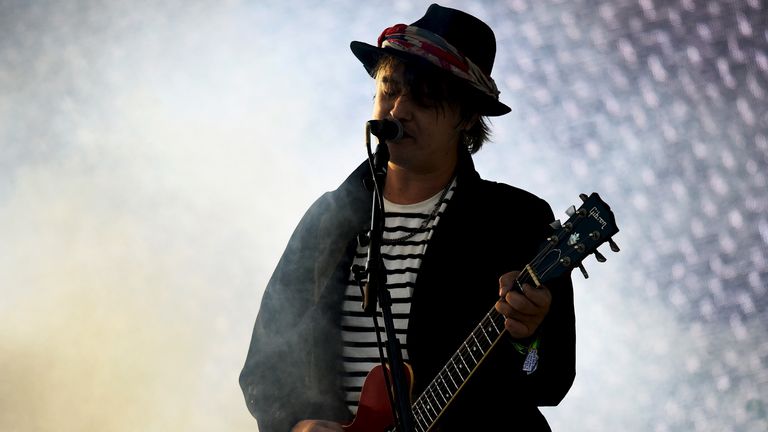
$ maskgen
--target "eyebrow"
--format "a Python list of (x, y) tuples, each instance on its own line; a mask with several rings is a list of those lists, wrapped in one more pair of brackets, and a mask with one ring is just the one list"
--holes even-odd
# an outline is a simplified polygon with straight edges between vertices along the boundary
[(396, 78), (391, 75), (385, 75), (380, 77), (380, 81), (384, 84), (393, 85), (397, 85), (402, 86), (402, 81)]

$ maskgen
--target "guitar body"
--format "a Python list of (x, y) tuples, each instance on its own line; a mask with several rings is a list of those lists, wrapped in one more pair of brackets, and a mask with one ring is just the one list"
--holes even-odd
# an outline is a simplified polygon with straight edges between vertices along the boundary
[[(376, 365), (368, 374), (364, 382), (361, 392), (357, 413), (355, 418), (349, 425), (341, 426), (346, 432), (358, 432), (385, 431), (394, 425), (393, 413), (388, 395), (384, 373), (384, 368), (380, 365)], [(405, 364), (407, 387), (409, 390), (409, 396), (413, 383), (413, 372), (409, 364)], [(391, 373), (389, 376), (391, 382)]]

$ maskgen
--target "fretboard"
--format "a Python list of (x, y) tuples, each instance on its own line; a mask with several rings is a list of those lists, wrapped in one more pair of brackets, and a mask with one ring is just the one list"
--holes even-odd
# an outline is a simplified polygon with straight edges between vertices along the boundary
[(492, 308), (470, 334), (442, 369), (412, 405), (412, 411), (414, 418), (414, 427), (417, 432), (426, 432), (433, 426), (462, 387), (500, 338), (504, 330), (504, 316)]

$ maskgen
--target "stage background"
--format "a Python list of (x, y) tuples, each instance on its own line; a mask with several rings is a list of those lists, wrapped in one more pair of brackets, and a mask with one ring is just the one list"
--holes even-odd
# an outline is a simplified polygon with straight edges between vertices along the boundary
[[(347, 47), (351, 39), (373, 43), (384, 26), (421, 18), (427, 1), (174, 1), (0, 1), (0, 431), (256, 431), (237, 384), (262, 290), (303, 210), (321, 193), (334, 188), (363, 157), (363, 124), (371, 112), (373, 85)], [(529, 189), (549, 201), (558, 213), (578, 201), (577, 193), (598, 191), (613, 208), (621, 231), (616, 238), (623, 251), (602, 264), (588, 259), (589, 281), (575, 273), (579, 365), (575, 385), (559, 407), (544, 411), (555, 431), (768, 431), (768, 336), (766, 332), (768, 276), (768, 7), (759, 0), (706, 1), (690, 0), (510, 0), (506, 1), (445, 1), (485, 19), (496, 31), (499, 49), (494, 75), (512, 114), (493, 120), (494, 140), (475, 158), (483, 176)]]

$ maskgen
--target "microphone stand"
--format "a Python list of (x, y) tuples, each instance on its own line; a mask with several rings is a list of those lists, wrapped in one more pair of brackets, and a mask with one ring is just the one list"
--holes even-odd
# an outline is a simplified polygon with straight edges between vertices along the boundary
[[(383, 371), (396, 429), (402, 432), (413, 432), (413, 420), (411, 415), (409, 390), (406, 381), (400, 344), (396, 335), (391, 307), (391, 298), (386, 286), (386, 274), (381, 250), (384, 228), (384, 212), (383, 187), (386, 177), (386, 166), (390, 155), (385, 142), (380, 137), (375, 156), (371, 151), (370, 123), (366, 123), (366, 148), (374, 185), (368, 253), (366, 267), (368, 281), (363, 290), (363, 310), (372, 316), (379, 343), (379, 349)], [(379, 338), (379, 329), (376, 316), (376, 306), (377, 300), (381, 307), (387, 341), (386, 346), (389, 367), (394, 385), (390, 386), (389, 377)]]

